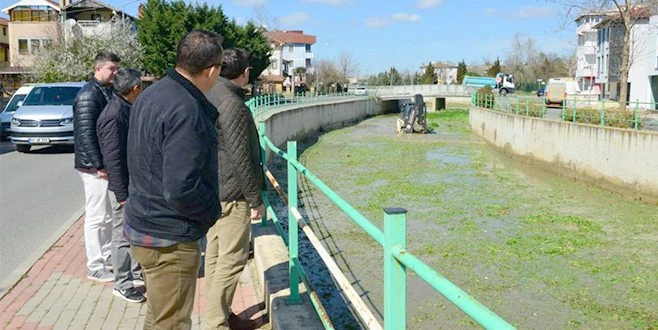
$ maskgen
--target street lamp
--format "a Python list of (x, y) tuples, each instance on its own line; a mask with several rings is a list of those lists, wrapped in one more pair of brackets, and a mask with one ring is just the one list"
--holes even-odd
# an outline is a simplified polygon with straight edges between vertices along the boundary
[(142, 0), (131, 0), (124, 3), (121, 8), (121, 12), (122, 26), (125, 31), (125, 10), (124, 10), (126, 5), (140, 1)]

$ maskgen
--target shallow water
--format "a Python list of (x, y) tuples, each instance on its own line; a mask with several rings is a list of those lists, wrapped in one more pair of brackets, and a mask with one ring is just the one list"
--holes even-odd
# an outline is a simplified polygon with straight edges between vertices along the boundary
[[(469, 132), (465, 115), (459, 113), (432, 120), (438, 125), (433, 134), (417, 135), (396, 135), (394, 116), (382, 116), (369, 119), (355, 126), (327, 133), (301, 154), (300, 160), (315, 174), (381, 229), (384, 207), (399, 206), (407, 208), (407, 249), (516, 327), (535, 329), (560, 328), (653, 328), (658, 326), (658, 298), (655, 292), (658, 285), (658, 208), (623, 198), (619, 195), (537, 169), (506, 157)], [(307, 182), (301, 179), (300, 188), (307, 220), (364, 299), (381, 320), (383, 311), (383, 278), (382, 248)], [(462, 328), (478, 328), (476, 324), (409, 271), (408, 282), (408, 326), (413, 329)], [(311, 251), (301, 256), (328, 310), (336, 312), (331, 318), (339, 329), (358, 327), (354, 318), (345, 307), (339, 294), (331, 290), (332, 282)]]

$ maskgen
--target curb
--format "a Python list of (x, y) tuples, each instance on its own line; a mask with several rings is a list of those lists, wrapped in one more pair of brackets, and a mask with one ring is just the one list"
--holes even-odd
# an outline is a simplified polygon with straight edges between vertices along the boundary
[(27, 258), (20, 266), (8, 275), (6, 279), (0, 283), (0, 300), (15, 287), (14, 286), (23, 279), (23, 277), (32, 267), (66, 232), (73, 224), (84, 216), (84, 207), (74, 213), (72, 217), (66, 220), (62, 226), (58, 229), (49, 237), (31, 254)]

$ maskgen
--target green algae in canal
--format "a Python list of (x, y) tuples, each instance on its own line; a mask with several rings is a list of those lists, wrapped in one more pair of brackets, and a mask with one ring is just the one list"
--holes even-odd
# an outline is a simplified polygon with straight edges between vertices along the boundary
[[(467, 111), (443, 111), (429, 115), (435, 130), (433, 135), (398, 135), (394, 132), (395, 116), (383, 116), (370, 119), (355, 126), (327, 133), (303, 153), (302, 158), (308, 168), (382, 229), (383, 207), (400, 206), (408, 209), (408, 249), (508, 321), (522, 328), (658, 328), (658, 298), (655, 292), (658, 285), (658, 209), (601, 189), (555, 175), (510, 159), (493, 149), (468, 130)], [(316, 227), (321, 225), (341, 252), (340, 263), (360, 285), (374, 308), (383, 308), (381, 249), (312, 187), (304, 186), (306, 202), (317, 206)], [(473, 323), (411, 273), (409, 277), (408, 312), (409, 326), (415, 328), (473, 328)]]

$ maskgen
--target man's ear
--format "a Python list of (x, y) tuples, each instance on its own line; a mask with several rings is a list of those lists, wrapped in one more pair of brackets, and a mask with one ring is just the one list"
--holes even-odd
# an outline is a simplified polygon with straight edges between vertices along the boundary
[(210, 77), (217, 72), (218, 74), (218, 76), (221, 72), (221, 66), (210, 66), (212, 67), (208, 68), (207, 76)]

